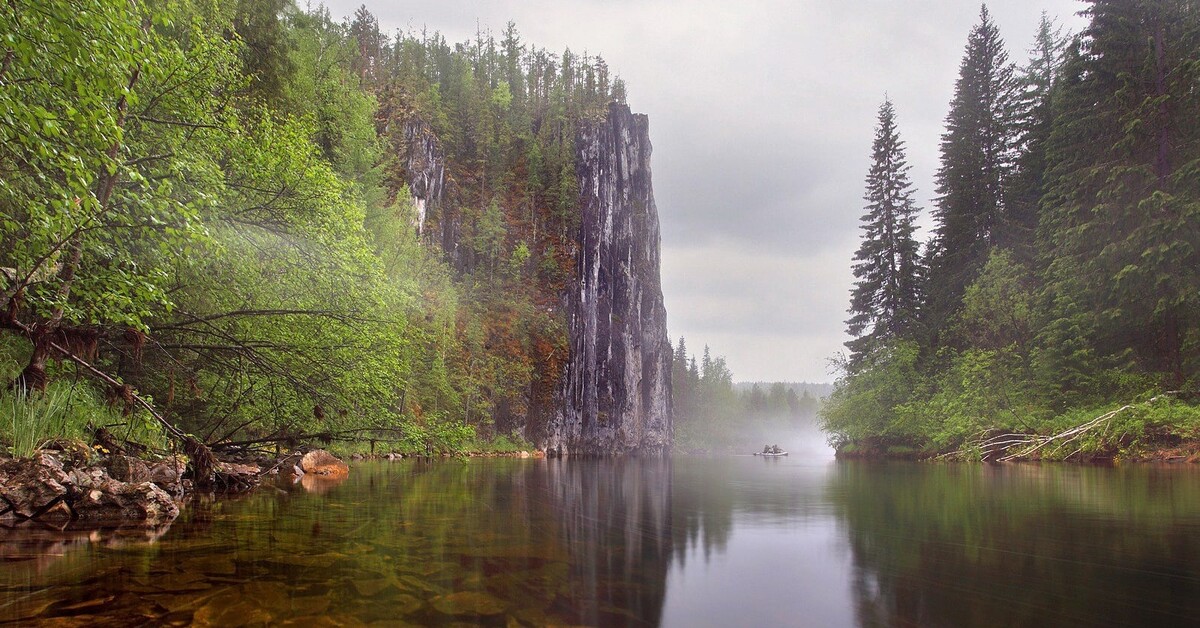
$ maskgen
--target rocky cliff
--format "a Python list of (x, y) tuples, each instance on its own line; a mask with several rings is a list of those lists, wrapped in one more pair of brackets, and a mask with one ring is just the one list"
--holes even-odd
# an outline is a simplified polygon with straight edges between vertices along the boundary
[(579, 177), (581, 222), (576, 260), (577, 281), (567, 296), (570, 355), (561, 385), (559, 408), (547, 427), (546, 448), (561, 453), (583, 454), (666, 453), (672, 440), (670, 371), (671, 357), (660, 278), (659, 223), (652, 189), (647, 116), (632, 114), (627, 106), (613, 103), (603, 120), (583, 126), (578, 136), (576, 170)]

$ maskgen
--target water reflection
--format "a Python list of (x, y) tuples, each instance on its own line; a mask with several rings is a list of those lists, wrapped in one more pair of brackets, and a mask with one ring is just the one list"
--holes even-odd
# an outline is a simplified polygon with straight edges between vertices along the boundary
[(236, 500), (199, 499), (158, 539), (75, 532), (0, 533), (0, 621), (24, 625), (204, 624), (229, 626), (298, 623), (409, 625), (720, 625), (905, 626), (1185, 624), (1200, 615), (1200, 475), (1196, 468), (1112, 468), (834, 463), (800, 457), (775, 460), (744, 456), (637, 460), (483, 460), (360, 464), (344, 483), (319, 487), (285, 483)]
[(843, 464), (830, 476), (830, 495), (852, 551), (855, 623), (865, 626), (1120, 625), (1184, 625), (1200, 617), (1200, 494), (1196, 469), (1149, 467), (1122, 469), (1049, 465), (957, 466)]
[[(79, 544), (63, 550), (71, 568), (30, 572), (9, 563), (0, 566), (0, 619), (30, 625), (70, 622), (89, 625), (172, 624), (253, 625), (319, 621), (338, 624), (434, 625), (462, 621), (482, 625), (655, 625), (659, 622), (671, 549), (671, 461), (661, 460), (486, 460), (358, 464), (346, 483), (317, 487), (288, 483), (236, 500), (198, 500), (189, 506), (168, 533), (154, 545), (116, 547), (103, 544)], [(48, 555), (59, 549), (43, 546)]]

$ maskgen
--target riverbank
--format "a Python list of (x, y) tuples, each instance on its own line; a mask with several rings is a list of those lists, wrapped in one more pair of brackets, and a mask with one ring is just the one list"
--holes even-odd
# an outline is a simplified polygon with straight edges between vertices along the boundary
[(905, 445), (879, 445), (867, 447), (854, 443), (835, 449), (835, 458), (842, 460), (950, 461), (955, 462), (1059, 462), (1087, 464), (1148, 463), (1177, 463), (1200, 464), (1200, 438), (1180, 440), (1174, 438), (1158, 439), (1150, 437), (1145, 439), (1135, 439), (1124, 446), (1114, 443), (1109, 446), (1087, 451), (1076, 449), (1064, 453), (1061, 449), (1048, 452), (1036, 452), (1026, 455), (1015, 455), (1004, 450), (985, 456), (983, 451), (978, 448), (950, 450), (928, 450)]
[(852, 459), (954, 460), (993, 462), (1026, 461), (1058, 461), (1094, 463), (1137, 462), (1200, 462), (1200, 405), (1190, 398), (1185, 402), (1179, 392), (1166, 392), (1132, 402), (1087, 408), (1078, 408), (1056, 413), (1033, 409), (1026, 413), (995, 413), (968, 420), (947, 420), (942, 406), (913, 404), (896, 409), (896, 420), (874, 424), (870, 430), (839, 430), (827, 420), (825, 427), (834, 431), (837, 458)]
[[(279, 457), (246, 454), (219, 459), (215, 457), (200, 466), (184, 455), (140, 457), (113, 450), (98, 444), (89, 447), (80, 442), (62, 442), (25, 457), (0, 458), (0, 522), (17, 523), (28, 522), (60, 528), (93, 525), (156, 528), (170, 523), (179, 515), (182, 504), (194, 494), (218, 494), (235, 495), (252, 491), (270, 477), (294, 483), (308, 480), (326, 482), (342, 480), (350, 474), (349, 466), (340, 458), (324, 450), (297, 451)], [(537, 449), (503, 450), (475, 449), (463, 452), (343, 454), (348, 461), (379, 461), (421, 458), (480, 457), (545, 458), (545, 452)], [(197, 465), (208, 469), (197, 472)]]

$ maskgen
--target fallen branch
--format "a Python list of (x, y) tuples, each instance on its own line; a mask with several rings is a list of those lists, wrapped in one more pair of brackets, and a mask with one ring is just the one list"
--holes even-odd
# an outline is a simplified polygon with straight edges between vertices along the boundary
[[(977, 452), (982, 460), (1004, 462), (1029, 458), (1053, 443), (1059, 449), (1080, 439), (1091, 432), (1102, 427), (1106, 428), (1117, 415), (1141, 405), (1153, 403), (1166, 396), (1178, 395), (1181, 391), (1169, 391), (1155, 396), (1141, 404), (1128, 404), (1114, 410), (1107, 412), (1081, 424), (1051, 435), (1044, 435), (1025, 433), (1004, 433), (980, 439), (971, 447), (946, 454), (945, 457), (966, 458)], [(1063, 459), (1067, 459), (1083, 451), (1082, 446)]]

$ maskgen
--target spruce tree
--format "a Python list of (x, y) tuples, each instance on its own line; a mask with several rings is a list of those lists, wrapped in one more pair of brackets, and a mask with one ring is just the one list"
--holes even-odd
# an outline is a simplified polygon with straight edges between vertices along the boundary
[(861, 362), (863, 355), (887, 340), (907, 336), (913, 329), (919, 303), (919, 279), (918, 246), (914, 238), (914, 220), (918, 210), (914, 203), (904, 143), (897, 134), (894, 105), (887, 99), (880, 105), (873, 147), (873, 162), (866, 178), (865, 213), (862, 217), (863, 240), (854, 258), (854, 274), (857, 280), (852, 293), (848, 331), (855, 339), (846, 343), (851, 350), (851, 367)]
[(1005, 215), (1005, 188), (1013, 168), (1015, 80), (1014, 72), (997, 29), (984, 5), (981, 9), (980, 22), (970, 33), (941, 143), (941, 165), (936, 177), (938, 197), (935, 212), (937, 226), (930, 253), (927, 317), (931, 329), (939, 330), (957, 309), (966, 287), (978, 274), (1004, 229)]
[(1018, 261), (1028, 264), (1033, 254), (1034, 234), (1039, 218), (1039, 204), (1044, 192), (1044, 176), (1046, 165), (1046, 147), (1051, 131), (1054, 116), (1051, 101), (1054, 87), (1062, 67), (1068, 39), (1049, 17), (1043, 12), (1027, 64), (1020, 69), (1017, 81), (1019, 91), (1016, 99), (1015, 142), (1016, 158), (1014, 171), (1008, 186), (1006, 201), (1007, 218), (999, 238), (1000, 245), (1015, 251)]
[(1177, 386), (1200, 370), (1200, 175), (1200, 89), (1200, 1), (1093, 0), (1086, 13), (1092, 19), (1065, 67), (1048, 152), (1046, 215), (1040, 227), (1040, 244), (1047, 269), (1048, 293), (1055, 300), (1048, 328), (1062, 328), (1067, 320), (1079, 327), (1080, 313), (1089, 313), (1081, 330), (1088, 338), (1091, 352), (1122, 369), (1165, 374), (1165, 385)]

